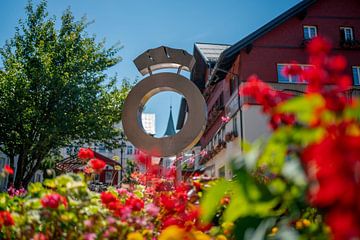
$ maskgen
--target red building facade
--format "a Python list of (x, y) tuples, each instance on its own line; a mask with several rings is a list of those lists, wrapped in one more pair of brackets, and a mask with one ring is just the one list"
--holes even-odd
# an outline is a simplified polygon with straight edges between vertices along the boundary
[[(237, 94), (238, 86), (246, 81), (250, 75), (256, 74), (263, 80), (270, 83), (273, 87), (282, 91), (288, 91), (303, 92), (306, 84), (297, 82), (297, 79), (286, 78), (281, 75), (282, 68), (293, 61), (299, 62), (304, 68), (308, 67), (307, 62), (306, 44), (313, 37), (319, 35), (324, 36), (332, 42), (334, 48), (333, 53), (343, 55), (348, 61), (347, 74), (353, 77), (353, 88), (349, 93), (349, 97), (355, 95), (359, 96), (360, 82), (360, 0), (304, 0), (262, 27), (222, 52), (214, 66), (207, 65), (207, 70), (203, 71), (202, 77), (192, 74), (197, 77), (192, 79), (200, 88), (205, 96), (208, 108), (209, 120), (204, 134), (200, 142), (202, 147), (212, 153), (202, 162), (205, 163), (214, 157), (213, 150), (224, 140), (226, 135), (232, 132), (232, 139), (237, 138), (253, 140), (266, 128), (261, 127), (257, 128), (257, 122), (262, 116), (254, 112), (247, 116), (243, 106), (247, 101)], [(227, 116), (231, 119), (229, 123), (224, 123), (220, 117)]]

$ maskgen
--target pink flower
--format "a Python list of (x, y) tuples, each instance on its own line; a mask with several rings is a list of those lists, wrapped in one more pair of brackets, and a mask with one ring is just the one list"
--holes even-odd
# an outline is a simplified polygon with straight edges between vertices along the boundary
[(92, 220), (88, 219), (84, 221), (84, 226), (89, 228), (93, 226), (93, 224)]
[(121, 195), (127, 195), (128, 193), (127, 189), (122, 188), (118, 188), (120, 189), (117, 189), (118, 194)]
[(154, 217), (156, 217), (158, 214), (160, 210), (160, 208), (155, 205), (156, 204), (150, 203), (146, 205), (145, 208), (146, 212), (150, 215)]
[(96, 235), (95, 233), (85, 233), (83, 237), (83, 240), (95, 240), (97, 236)]
[(200, 154), (203, 158), (207, 153), (207, 152), (204, 148), (200, 153)]
[(230, 117), (226, 116), (222, 116), (221, 119), (223, 123), (227, 123), (231, 120)]
[(35, 240), (48, 240), (48, 239), (45, 234), (41, 233), (36, 233), (33, 237), (32, 239)]

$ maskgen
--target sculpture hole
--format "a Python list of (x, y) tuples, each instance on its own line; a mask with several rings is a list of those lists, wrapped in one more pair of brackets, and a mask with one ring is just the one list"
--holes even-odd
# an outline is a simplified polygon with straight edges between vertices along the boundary
[[(145, 104), (142, 110), (142, 127), (145, 132), (150, 135), (156, 138), (160, 138), (168, 136), (175, 135), (179, 131), (185, 123), (186, 119), (178, 125), (179, 111), (180, 107), (187, 107), (186, 102), (181, 94), (173, 91), (162, 91), (152, 96)], [(182, 101), (183, 101), (184, 106), (180, 106)]]

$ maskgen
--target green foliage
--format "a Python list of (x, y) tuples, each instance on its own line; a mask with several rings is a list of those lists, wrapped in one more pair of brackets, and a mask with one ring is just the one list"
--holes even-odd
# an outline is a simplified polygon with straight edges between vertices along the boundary
[(26, 8), (26, 18), (20, 21), (14, 36), (0, 50), (3, 68), (0, 72), (0, 112), (5, 113), (0, 116), (0, 150), (9, 156), (12, 162), (15, 156), (19, 157), (17, 174), (15, 182), (17, 186), (22, 182), (27, 183), (40, 165), (43, 159), (49, 156), (50, 152), (66, 145), (73, 141), (80, 143), (101, 141), (112, 147), (116, 146), (117, 142), (118, 131), (114, 128), (114, 124), (120, 121), (123, 102), (131, 85), (126, 81), (121, 85), (117, 87), (116, 78), (107, 76), (106, 70), (118, 63), (121, 59), (118, 55), (120, 47), (116, 45), (109, 48), (105, 47), (105, 41), (97, 42), (95, 36), (89, 36), (86, 31), (88, 24), (86, 18), (76, 21), (70, 10), (66, 10), (61, 17), (59, 28), (56, 27), (56, 17), (48, 17), (46, 1), (42, 1), (36, 7), (30, 2)]
[[(232, 161), (234, 177), (231, 181), (220, 179), (213, 183), (205, 192), (201, 202), (201, 207), (204, 221), (218, 223), (234, 223), (233, 235), (234, 239), (328, 239), (328, 231), (320, 214), (316, 211), (311, 214), (306, 210), (307, 204), (305, 197), (305, 193), (307, 186), (307, 180), (297, 155), (299, 149), (319, 140), (324, 134), (324, 129), (320, 128), (306, 129), (298, 125), (292, 126), (281, 126), (265, 141), (260, 139), (251, 144), (245, 144), (243, 156)], [(297, 99), (288, 105), (284, 104), (284, 108), (288, 111), (299, 109), (300, 112), (311, 111), (307, 108), (297, 108), (296, 104), (304, 104), (301, 100)], [(229, 205), (220, 204), (222, 198), (227, 196), (231, 199)], [(313, 238), (318, 235), (322, 237)]]
[[(91, 219), (92, 220), (96, 219), (97, 223), (97, 229), (105, 228), (104, 216), (106, 216), (107, 210), (103, 208), (99, 200), (99, 195), (88, 190), (84, 176), (80, 175), (71, 174), (69, 175), (63, 175), (51, 180), (46, 180), (43, 185), (40, 183), (34, 183), (29, 185), (28, 192), (25, 197), (10, 197), (3, 192), (0, 196), (0, 209), (4, 209), (11, 211), (16, 225), (11, 228), (11, 239), (29, 239), (29, 237), (34, 235), (34, 232), (41, 232), (52, 231), (52, 235), (53, 239), (75, 239), (80, 236), (85, 230), (84, 221)], [(67, 201), (67, 206), (61, 205), (56, 209), (48, 209), (43, 207), (40, 201), (46, 194), (50, 194), (56, 192), (66, 197)], [(0, 233), (0, 238), (5, 236)], [(76, 231), (71, 231), (71, 229), (76, 229)]]

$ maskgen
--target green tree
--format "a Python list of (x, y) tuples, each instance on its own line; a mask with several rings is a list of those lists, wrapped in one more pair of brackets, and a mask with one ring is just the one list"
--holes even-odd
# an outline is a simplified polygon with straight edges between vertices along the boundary
[(115, 123), (120, 121), (122, 108), (124, 100), (130, 87), (129, 83), (124, 80), (119, 88), (115, 77), (110, 77), (106, 74), (106, 70), (118, 63), (122, 59), (117, 55), (121, 47), (117, 45), (107, 48), (104, 41), (97, 42), (94, 36), (89, 36), (85, 30), (89, 24), (85, 17), (77, 22), (69, 9), (64, 12), (61, 18), (60, 26), (56, 28), (56, 17), (48, 17), (47, 4), (45, 0), (35, 7), (30, 1), (26, 8), (26, 18), (20, 21), (13, 38), (7, 41), (0, 51), (3, 67), (0, 71), (0, 151), (4, 152), (9, 158), (12, 166), (14, 166), (14, 159), (18, 156), (17, 171), (15, 176), (15, 186), (19, 186), (21, 182), (26, 186), (34, 173), (40, 166), (42, 161), (53, 151), (75, 141), (79, 143), (101, 141), (114, 148), (117, 141), (118, 131), (114, 127)]

